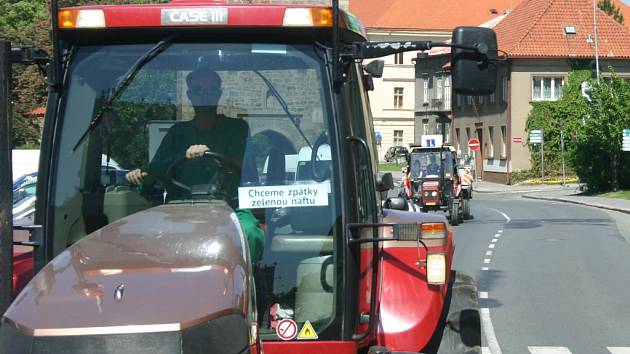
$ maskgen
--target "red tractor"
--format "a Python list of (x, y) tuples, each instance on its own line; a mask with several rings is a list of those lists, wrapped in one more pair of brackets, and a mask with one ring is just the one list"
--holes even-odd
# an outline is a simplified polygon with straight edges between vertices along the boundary
[[(453, 232), (443, 215), (404, 212), (405, 199), (382, 197), (393, 185), (391, 174), (378, 173), (368, 94), (374, 77), (381, 77), (384, 64), (380, 59), (363, 66), (362, 60), (437, 46), (453, 47), (453, 88), (462, 94), (489, 94), (496, 84), (496, 39), (493, 30), (469, 27), (455, 28), (452, 42), (369, 43), (359, 20), (337, 8), (300, 5), (238, 4), (188, 0), (159, 4), (96, 6), (58, 9), (52, 0), (54, 50), (46, 69), (49, 92), (39, 172), (35, 221), (30, 238), (19, 243), (33, 247), (33, 270), (20, 278), (33, 276), (4, 314), (0, 332), (0, 353), (299, 353), (480, 352), (481, 337), (476, 288), (473, 279), (453, 270)], [(199, 154), (176, 144), (190, 138), (198, 145), (209, 145)], [(9, 57), (15, 63), (27, 57), (0, 51), (0, 64)], [(214, 123), (199, 123), (205, 113)], [(115, 177), (126, 170), (128, 182)], [(6, 260), (12, 255), (4, 250), (0, 255)], [(4, 294), (11, 292), (3, 278)]]
[(411, 149), (408, 172), (409, 188), (406, 196), (415, 207), (423, 212), (440, 210), (449, 213), (449, 220), (452, 225), (458, 225), (466, 218), (464, 210), (468, 201), (462, 188), (462, 182), (457, 170), (457, 153), (451, 145), (444, 145), (440, 147), (424, 147), (420, 145), (411, 145)]

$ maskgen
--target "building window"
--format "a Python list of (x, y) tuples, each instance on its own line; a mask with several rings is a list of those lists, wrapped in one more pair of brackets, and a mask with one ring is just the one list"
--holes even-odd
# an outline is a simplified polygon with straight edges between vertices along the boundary
[(468, 145), (468, 141), (470, 141), (471, 137), (471, 131), (470, 127), (467, 127), (466, 130), (466, 141), (465, 141), (467, 153), (469, 155), (471, 155), (471, 151)]
[(501, 150), (501, 156), (502, 158), (506, 158), (507, 154), (506, 155), (506, 151), (507, 133), (506, 126), (501, 126)]
[(505, 102), (509, 101), (508, 100), (508, 81), (507, 77), (503, 77), (502, 82), (502, 100)]
[(460, 142), (461, 137), (460, 132), (460, 128), (456, 128), (456, 145), (455, 147), (457, 152), (460, 153), (461, 151), (461, 140)]
[(496, 98), (495, 93), (491, 93), (493, 94), (489, 95), (489, 100), (490, 104), (494, 104), (496, 102)]
[(428, 77), (427, 77), (423, 79), (423, 99), (424, 103), (428, 103), (429, 101), (429, 81)]
[(436, 97), (438, 100), (442, 100), (443, 98), (443, 94), (444, 90), (443, 79), (442, 77), (438, 77), (436, 78), (437, 82), (437, 88)]
[(423, 122), (423, 127), (422, 131), (423, 131), (422, 135), (428, 135), (430, 134), (429, 130), (429, 126), (428, 119), (424, 119)]
[(467, 105), (470, 106), (472, 106), (473, 101), (473, 97), (471, 96), (466, 96)]
[(393, 144), (394, 146), (398, 146), (403, 145), (403, 130), (394, 130)]
[(559, 77), (548, 77), (534, 76), (532, 79), (532, 100), (537, 101), (539, 100), (554, 101), (558, 99), (562, 96), (562, 90), (563, 78)]
[(489, 159), (493, 159), (494, 157), (494, 127), (489, 127), (489, 147), (487, 153), (487, 158)]
[(404, 57), (404, 53), (401, 52), (394, 55), (394, 63), (399, 65), (402, 64), (403, 64)]
[(403, 88), (401, 87), (395, 87), (394, 90), (394, 108), (397, 109), (402, 109), (403, 107)]
[(480, 106), (484, 104), (484, 96), (478, 96), (478, 103)]
[(444, 106), (446, 110), (450, 110), (452, 105), (452, 99), (451, 84), (451, 80), (450, 76), (446, 76), (444, 79), (444, 102), (445, 102)]
[(462, 100), (463, 102), (462, 95), (458, 94), (457, 94), (456, 95), (456, 104), (459, 108), (462, 104)]

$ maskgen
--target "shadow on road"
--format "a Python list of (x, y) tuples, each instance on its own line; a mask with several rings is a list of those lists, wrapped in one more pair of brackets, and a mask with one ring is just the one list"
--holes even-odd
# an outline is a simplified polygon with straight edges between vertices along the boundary
[(588, 219), (578, 218), (573, 219), (512, 219), (510, 222), (505, 224), (505, 229), (528, 229), (537, 228), (543, 226), (543, 224), (558, 225), (575, 225), (579, 224), (581, 225), (604, 226), (611, 224), (611, 219), (597, 218)]
[[(478, 273), (477, 281), (477, 287), (480, 292), (486, 292), (491, 293), (494, 289), (496, 284), (500, 279), (504, 278), (504, 272), (500, 270), (490, 270), (486, 271), (482, 271)], [(496, 299), (480, 299), (480, 307), (485, 308), (494, 308), (502, 306), (502, 303)]]

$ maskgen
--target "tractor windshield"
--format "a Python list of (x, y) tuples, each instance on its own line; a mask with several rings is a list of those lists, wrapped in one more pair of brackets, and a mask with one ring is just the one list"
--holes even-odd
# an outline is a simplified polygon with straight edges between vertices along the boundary
[[(327, 336), (336, 317), (337, 262), (336, 245), (339, 240), (339, 194), (334, 187), (338, 174), (334, 160), (336, 147), (327, 137), (333, 136), (324, 51), (312, 44), (194, 43), (178, 37), (179, 42), (174, 42), (141, 67), (119, 92), (113, 92), (128, 71), (156, 43), (90, 45), (72, 47), (59, 129), (60, 138), (55, 150), (53, 189), (53, 245), (55, 254), (99, 228), (131, 214), (166, 204), (188, 204), (192, 208), (201, 203), (224, 201), (240, 215), (246, 214), (248, 223), (264, 235), (264, 247), (251, 256), (255, 273), (261, 335), (267, 340), (279, 340), (275, 325), (283, 319), (292, 319), (301, 327), (308, 321), (321, 340)], [(101, 117), (93, 128), (88, 127), (100, 113)]]
[(440, 150), (431, 150), (427, 151), (413, 152), (410, 156), (410, 165), (412, 178), (435, 178), (439, 177), (441, 169), (443, 169), (445, 177), (451, 177), (453, 173), (453, 168), (452, 153), (448, 150), (443, 150), (440, 154)]

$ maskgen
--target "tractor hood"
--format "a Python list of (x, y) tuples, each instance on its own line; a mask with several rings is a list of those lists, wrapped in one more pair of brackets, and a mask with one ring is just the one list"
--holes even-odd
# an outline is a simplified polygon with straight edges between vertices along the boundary
[(36, 275), (15, 300), (6, 313), (3, 320), (27, 335), (37, 337), (149, 333), (179, 331), (225, 316), (234, 315), (245, 319), (248, 311), (250, 269), (243, 232), (235, 212), (223, 202), (217, 203), (168, 204), (146, 210), (116, 221), (89, 235), (60, 254)]

